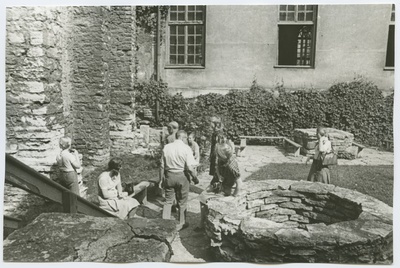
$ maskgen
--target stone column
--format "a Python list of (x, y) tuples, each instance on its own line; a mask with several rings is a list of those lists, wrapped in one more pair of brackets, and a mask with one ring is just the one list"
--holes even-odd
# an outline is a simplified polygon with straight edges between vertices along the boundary
[(109, 71), (106, 57), (108, 48), (105, 34), (108, 29), (105, 23), (107, 18), (107, 8), (98, 6), (99, 7), (74, 7), (71, 21), (73, 28), (71, 42), (72, 63), (71, 68), (72, 72), (71, 77), (72, 86), (71, 93), (72, 97), (73, 137), (74, 146), (83, 154), (83, 161), (84, 165), (88, 165), (99, 166), (108, 161), (110, 153), (109, 126), (110, 94), (108, 77)]
[(115, 6), (110, 8), (110, 14), (108, 24), (108, 43), (109, 48), (108, 61), (109, 65), (110, 105), (110, 126), (111, 154), (116, 155), (127, 153), (131, 153), (136, 147), (137, 141), (136, 121), (134, 109), (134, 93), (133, 88), (136, 81), (136, 18), (135, 7), (131, 6)]

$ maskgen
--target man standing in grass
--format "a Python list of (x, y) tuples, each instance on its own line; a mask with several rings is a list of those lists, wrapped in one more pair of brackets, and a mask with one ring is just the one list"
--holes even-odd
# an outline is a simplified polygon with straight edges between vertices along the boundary
[(163, 207), (162, 219), (170, 219), (172, 205), (175, 198), (178, 204), (179, 210), (179, 223), (176, 230), (180, 230), (187, 227), (186, 219), (186, 212), (189, 189), (189, 182), (184, 173), (185, 169), (191, 175), (192, 179), (195, 184), (199, 182), (197, 178), (197, 173), (195, 168), (197, 164), (193, 156), (193, 153), (190, 147), (186, 144), (187, 138), (187, 132), (181, 130), (176, 133), (176, 140), (172, 143), (165, 145), (162, 154), (160, 169), (160, 176), (165, 193), (165, 203)]

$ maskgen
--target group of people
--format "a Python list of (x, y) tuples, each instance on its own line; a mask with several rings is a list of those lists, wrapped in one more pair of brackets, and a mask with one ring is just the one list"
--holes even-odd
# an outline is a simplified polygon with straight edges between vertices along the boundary
[[(179, 130), (179, 124), (175, 121), (168, 124), (168, 135), (165, 137), (160, 162), (160, 170), (159, 174), (160, 182), (159, 186), (165, 191), (165, 201), (163, 207), (162, 218), (170, 220), (172, 207), (175, 201), (178, 209), (178, 230), (187, 227), (186, 214), (190, 183), (198, 184), (197, 169), (200, 162), (199, 146), (196, 142), (194, 133), (187, 134), (184, 130)], [(214, 116), (210, 121), (212, 129), (209, 173), (212, 177), (211, 183), (203, 193), (221, 193), (226, 196), (236, 196), (240, 194), (243, 185), (235, 152), (235, 145), (228, 137), (227, 133), (222, 124), (221, 118)], [(136, 194), (135, 187), (133, 193), (129, 195), (122, 188), (120, 172), (122, 165), (122, 158), (112, 158), (108, 164), (108, 169), (100, 174), (98, 178), (98, 201), (101, 208), (123, 219), (130, 218), (134, 216), (139, 203), (133, 196)], [(71, 138), (64, 137), (60, 139), (60, 152), (56, 159), (60, 170), (60, 184), (79, 196), (79, 175), (82, 169), (78, 151), (71, 148)], [(318, 139), (313, 157), (307, 158), (306, 163), (312, 158), (313, 160), (307, 180), (330, 183), (330, 177), (329, 166), (323, 165), (322, 156), (332, 151), (332, 146), (325, 129), (320, 127), (316, 129)], [(206, 200), (202, 200), (200, 204), (202, 211), (200, 229), (202, 228)]]
[[(177, 229), (179, 230), (188, 226), (186, 219), (186, 212), (189, 187), (191, 180), (195, 185), (199, 182), (196, 168), (200, 162), (199, 148), (198, 144), (194, 141), (195, 137), (193, 133), (188, 135), (184, 130), (178, 130), (179, 126), (177, 122), (171, 122), (168, 126), (168, 130), (169, 134), (166, 138), (166, 144), (163, 148), (160, 167), (160, 177), (161, 185), (165, 192), (165, 200), (162, 217), (165, 219), (170, 219), (172, 206), (175, 199), (179, 210), (178, 217), (179, 222)], [(233, 185), (237, 184), (233, 194), (235, 196), (239, 194), (242, 183), (239, 169), (235, 154), (235, 147), (232, 141), (229, 140), (219, 117), (211, 117), (211, 125), (213, 132), (211, 139), (210, 166), (210, 173), (213, 177), (210, 186), (205, 191), (222, 192), (226, 195), (232, 195)]]

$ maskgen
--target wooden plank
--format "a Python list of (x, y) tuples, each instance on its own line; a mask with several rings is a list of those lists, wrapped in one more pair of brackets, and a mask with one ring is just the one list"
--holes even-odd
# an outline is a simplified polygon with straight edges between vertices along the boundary
[(67, 190), (62, 193), (63, 204), (62, 202), (64, 214), (65, 213), (77, 213), (78, 211), (77, 205), (78, 207), (77, 200), (77, 195), (70, 191)]
[(248, 139), (282, 139), (285, 137), (281, 136), (239, 136), (239, 138)]
[[(100, 208), (96, 205), (88, 201), (81, 197), (74, 194), (64, 187), (36, 171), (10, 155), (6, 154), (6, 164), (5, 181), (19, 188), (41, 197), (48, 199), (60, 204), (67, 202), (66, 206), (71, 206), (68, 209), (73, 213), (78, 212), (93, 216), (112, 217), (116, 216)], [(75, 196), (76, 200), (69, 200), (67, 195), (62, 193), (66, 191)], [(76, 201), (76, 204), (72, 203)]]
[(3, 218), (3, 226), (6, 228), (14, 229), (18, 229), (21, 221), (21, 219), (15, 218), (10, 216), (4, 215)]
[(355, 142), (352, 142), (353, 145), (363, 149), (367, 147), (365, 146)]
[(292, 145), (297, 148), (301, 148), (303, 146), (287, 138), (284, 138), (284, 141)]

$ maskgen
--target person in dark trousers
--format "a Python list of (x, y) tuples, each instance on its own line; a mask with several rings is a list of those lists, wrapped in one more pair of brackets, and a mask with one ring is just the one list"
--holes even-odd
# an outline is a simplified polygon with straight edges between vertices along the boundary
[(59, 145), (61, 149), (61, 153), (57, 155), (56, 160), (59, 167), (60, 173), (59, 183), (74, 193), (79, 196), (80, 195), (80, 191), (78, 177), (78, 172), (81, 168), (81, 165), (78, 152), (76, 149), (71, 149), (71, 138), (67, 137), (60, 138)]
[(209, 175), (213, 176), (212, 182), (210, 183), (216, 182), (220, 181), (219, 180), (216, 173), (216, 157), (215, 149), (217, 141), (217, 136), (219, 132), (223, 130), (223, 127), (222, 122), (220, 118), (216, 116), (212, 116), (210, 120), (211, 121), (211, 125), (213, 132), (211, 138), (210, 162), (210, 164)]

